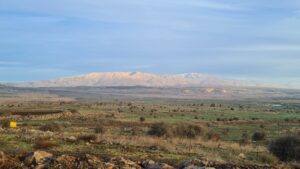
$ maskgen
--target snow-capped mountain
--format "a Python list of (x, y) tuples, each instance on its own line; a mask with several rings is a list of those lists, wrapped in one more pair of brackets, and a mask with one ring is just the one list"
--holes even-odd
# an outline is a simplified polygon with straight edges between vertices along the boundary
[(166, 87), (170, 86), (175, 87), (186, 86), (209, 87), (272, 87), (276, 87), (278, 86), (268, 85), (260, 83), (229, 79), (208, 75), (197, 73), (178, 74), (172, 75), (163, 75), (153, 74), (138, 72), (100, 72), (94, 73), (70, 77), (65, 77), (53, 80), (39, 81), (16, 83), (12, 85), (22, 87), (65, 87), (88, 86), (92, 87), (109, 86), (136, 86), (159, 87)]
[(100, 72), (98, 73), (93, 73), (82, 75), (70, 77), (66, 77), (52, 80), (38, 81), (27, 82), (19, 83), (14, 83), (13, 86), (22, 87), (65, 87), (88, 86), (92, 87), (109, 86), (137, 86), (160, 87), (175, 87), (186, 86), (209, 87), (267, 87), (275, 87), (262, 84), (252, 82), (222, 78), (220, 77), (208, 75), (197, 73), (177, 74), (173, 75), (163, 75), (153, 74), (138, 72)]

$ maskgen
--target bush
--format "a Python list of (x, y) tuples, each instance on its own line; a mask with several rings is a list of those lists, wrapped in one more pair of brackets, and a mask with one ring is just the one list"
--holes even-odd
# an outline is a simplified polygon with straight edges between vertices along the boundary
[(1, 122), (1, 126), (4, 127), (9, 127), (10, 125), (10, 121), (8, 120), (2, 120)]
[(78, 113), (78, 110), (73, 108), (71, 108), (68, 110), (72, 113)]
[(88, 134), (90, 135), (83, 135), (78, 137), (79, 140), (82, 140), (86, 142), (89, 142), (97, 140), (97, 136), (93, 134)]
[(203, 134), (204, 132), (204, 131), (203, 127), (197, 125), (193, 125), (189, 124), (190, 125), (183, 124), (182, 125), (178, 125), (174, 130), (174, 136), (180, 137), (193, 138), (194, 138)]
[(105, 128), (102, 126), (98, 126), (94, 129), (95, 133), (100, 134), (104, 134), (105, 132)]
[(146, 120), (145, 117), (140, 117), (140, 122), (144, 122)]
[(239, 143), (241, 144), (239, 145), (246, 145), (250, 143), (250, 138), (247, 132), (244, 132), (242, 135), (242, 137)]
[(209, 132), (208, 131), (207, 136), (209, 140), (218, 141), (221, 139), (221, 135), (219, 133), (215, 132), (211, 132), (213, 131)]
[(40, 130), (45, 131), (58, 132), (62, 130), (62, 128), (59, 124), (55, 123), (49, 123), (51, 124), (47, 124), (41, 127), (40, 126)]
[(149, 131), (148, 132), (149, 135), (160, 137), (167, 136), (171, 136), (172, 134), (171, 129), (170, 131), (170, 126), (169, 126), (164, 123), (156, 123), (151, 126)]
[(269, 151), (279, 158), (280, 160), (285, 161), (290, 161), (294, 160), (299, 161), (300, 159), (300, 137), (298, 136), (285, 136), (274, 140), (270, 142), (269, 147)]
[(194, 138), (198, 136), (204, 135), (206, 132), (206, 128), (203, 127), (198, 125), (185, 124), (181, 124), (174, 126), (173, 127), (164, 123), (156, 123), (151, 126), (149, 131), (148, 132), (149, 135), (160, 137), (166, 136), (169, 137), (175, 137), (190, 138)]
[(37, 149), (49, 149), (53, 147), (57, 146), (57, 145), (48, 139), (46, 138), (39, 138), (35, 140), (34, 148)]
[(265, 132), (255, 132), (252, 136), (252, 140), (255, 141), (262, 141), (266, 139), (266, 135)]

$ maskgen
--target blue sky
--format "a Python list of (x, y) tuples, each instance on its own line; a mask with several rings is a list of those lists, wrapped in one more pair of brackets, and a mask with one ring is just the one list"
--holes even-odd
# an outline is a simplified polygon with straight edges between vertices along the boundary
[(283, 83), (290, 83), (300, 86), (300, 0), (294, 0), (206, 0), (111, 0), (107, 1), (99, 0), (45, 0), (41, 1), (33, 0), (0, 0), (0, 81), (18, 81), (48, 79), (91, 72), (132, 71), (166, 74), (196, 72), (218, 75), (233, 78), (256, 80)]

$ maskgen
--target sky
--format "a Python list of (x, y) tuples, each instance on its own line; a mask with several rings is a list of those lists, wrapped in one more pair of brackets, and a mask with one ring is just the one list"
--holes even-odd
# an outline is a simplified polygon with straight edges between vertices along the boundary
[(42, 80), (95, 72), (137, 71), (150, 73), (171, 74), (196, 72), (234, 78), (287, 84), (300, 86), (300, 0), (184, 0), (111, 0), (107, 1), (99, 0), (0, 0), (0, 81), (19, 81)]

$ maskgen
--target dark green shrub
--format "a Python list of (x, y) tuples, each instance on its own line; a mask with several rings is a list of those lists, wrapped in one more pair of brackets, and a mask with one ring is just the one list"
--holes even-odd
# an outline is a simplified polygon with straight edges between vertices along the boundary
[(174, 136), (179, 137), (191, 138), (195, 138), (195, 137), (203, 135), (204, 131), (204, 128), (200, 126), (196, 125), (186, 124), (182, 124), (177, 126), (176, 126), (173, 132), (174, 132)]
[(298, 136), (285, 136), (274, 140), (270, 142), (269, 147), (269, 151), (279, 158), (280, 160), (285, 161), (292, 161), (294, 160), (299, 161), (300, 159), (300, 137)]
[(252, 140), (255, 141), (262, 141), (266, 139), (266, 133), (264, 132), (255, 132), (252, 136)]
[(160, 137), (167, 136), (171, 136), (172, 134), (171, 127), (167, 125), (164, 123), (156, 123), (152, 125), (151, 126), (148, 132), (149, 135)]
[(83, 135), (78, 137), (79, 140), (84, 140), (82, 141), (88, 142), (95, 141), (97, 138), (98, 137), (94, 134), (90, 134), (88, 135)]
[(102, 126), (98, 126), (94, 129), (95, 133), (100, 134), (104, 134), (105, 132), (105, 128)]
[(145, 117), (140, 117), (140, 122), (145, 122), (146, 121)]

